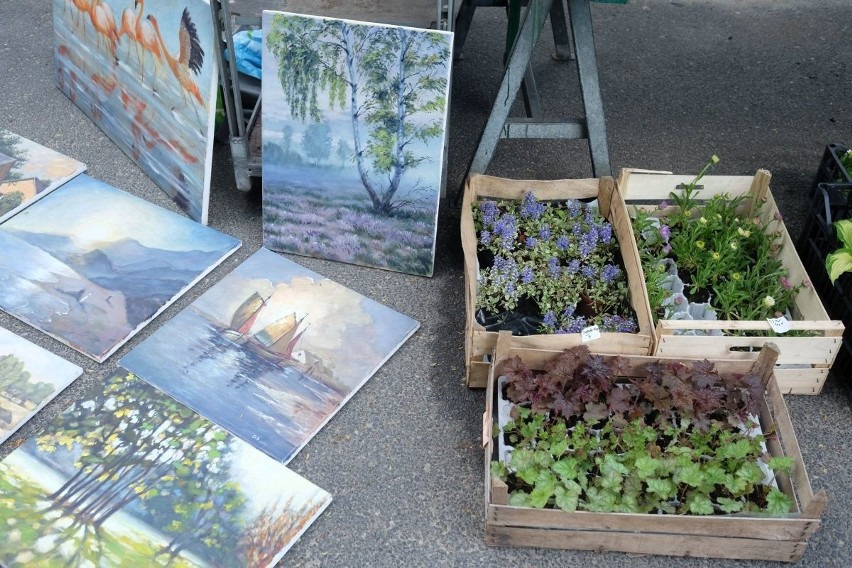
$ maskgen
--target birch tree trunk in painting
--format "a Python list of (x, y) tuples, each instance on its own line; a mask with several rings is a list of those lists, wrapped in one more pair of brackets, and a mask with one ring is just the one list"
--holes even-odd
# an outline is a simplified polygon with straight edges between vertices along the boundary
[(407, 172), (430, 158), (413, 150), (416, 142), (425, 143), (442, 135), (447, 81), (445, 77), (449, 51), (448, 39), (441, 34), (404, 28), (355, 25), (342, 21), (275, 15), (265, 40), (268, 49), (279, 62), (278, 78), (292, 117), (297, 120), (318, 122), (323, 119), (323, 107), (320, 103), (320, 94), (327, 96), (328, 109), (347, 108), (351, 125), (355, 160), (360, 181), (369, 198), (375, 214), (386, 216), (415, 203), (418, 190), (435, 190), (421, 187), (417, 181), (408, 184), (405, 194), (401, 193)]

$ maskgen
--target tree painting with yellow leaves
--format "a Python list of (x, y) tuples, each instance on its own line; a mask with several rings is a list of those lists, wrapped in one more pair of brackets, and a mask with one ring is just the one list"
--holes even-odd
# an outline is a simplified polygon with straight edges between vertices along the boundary
[[(269, 566), (275, 563), (330, 502), (331, 496), (131, 374), (122, 371), (66, 410), (42, 433), (8, 456), (0, 465), (0, 562), (9, 565), (69, 566)], [(266, 538), (258, 538), (257, 527), (276, 526), (280, 528)]]

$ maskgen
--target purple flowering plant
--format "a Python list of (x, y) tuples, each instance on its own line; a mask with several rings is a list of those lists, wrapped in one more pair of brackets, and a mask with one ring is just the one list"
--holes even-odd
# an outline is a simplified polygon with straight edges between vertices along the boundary
[(685, 288), (683, 292), (690, 302), (708, 302), (716, 312), (719, 319), (736, 320), (759, 320), (784, 314), (792, 307), (801, 286), (790, 282), (789, 273), (779, 258), (781, 231), (764, 227), (759, 215), (766, 201), (757, 204), (747, 217), (744, 212), (745, 195), (733, 198), (728, 194), (717, 194), (702, 202), (698, 182), (719, 160), (714, 155), (696, 178), (679, 193), (671, 193), (669, 202), (664, 202), (654, 211), (639, 210), (633, 221), (633, 227), (645, 275), (651, 307), (655, 319), (664, 318), (666, 313), (664, 300), (673, 294), (667, 287), (673, 265)]
[(577, 333), (588, 325), (597, 324), (602, 331), (638, 332), (634, 311), (629, 305), (626, 275), (620, 263), (620, 256), (612, 225), (599, 214), (597, 207), (584, 204), (577, 200), (559, 201), (541, 201), (528, 191), (521, 200), (482, 199), (474, 205), (474, 218), (480, 259), (477, 308), (491, 315), (523, 309), (541, 320), (539, 333)]

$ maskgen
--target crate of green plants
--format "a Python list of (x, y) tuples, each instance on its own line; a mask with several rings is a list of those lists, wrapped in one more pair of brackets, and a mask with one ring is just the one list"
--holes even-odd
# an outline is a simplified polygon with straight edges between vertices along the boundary
[(813, 493), (787, 408), (775, 379), (776, 346), (768, 343), (755, 361), (711, 361), (647, 356), (605, 356), (591, 354), (584, 344), (561, 352), (512, 347), (508, 337), (499, 337), (487, 386), (483, 439), (485, 453), (486, 539), (489, 544), (699, 557), (769, 560), (795, 562), (805, 554), (809, 537), (818, 529), (827, 499), (825, 491)]
[(639, 252), (656, 334), (654, 355), (673, 357), (706, 357), (712, 359), (753, 359), (766, 341), (772, 340), (781, 350), (777, 375), (782, 392), (793, 394), (819, 394), (842, 342), (843, 322), (831, 319), (811, 284), (770, 191), (770, 172), (761, 169), (753, 176), (706, 175), (719, 159), (714, 156), (696, 177), (624, 169), (617, 184), (627, 203), (633, 223), (633, 235)]
[(593, 351), (614, 354), (649, 354), (653, 347), (653, 331), (638, 254), (632, 241), (630, 223), (624, 202), (612, 178), (540, 181), (513, 180), (476, 174), (466, 184), (461, 220), (461, 234), (465, 263), (466, 329), (465, 340), (468, 387), (484, 388), (498, 331), (511, 330), (516, 345), (531, 348), (556, 349), (587, 343)]

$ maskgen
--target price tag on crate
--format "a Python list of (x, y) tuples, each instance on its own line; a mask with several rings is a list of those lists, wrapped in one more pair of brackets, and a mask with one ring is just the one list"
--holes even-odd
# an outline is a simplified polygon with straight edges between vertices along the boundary
[(581, 339), (583, 342), (587, 342), (595, 340), (601, 338), (601, 333), (599, 328), (596, 324), (583, 329), (581, 332)]
[(767, 322), (768, 321), (773, 331), (777, 333), (784, 333), (790, 331), (790, 322), (783, 316), (775, 318), (767, 318)]

